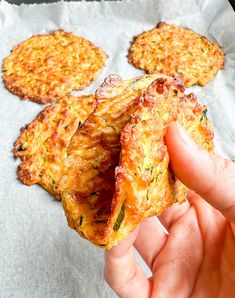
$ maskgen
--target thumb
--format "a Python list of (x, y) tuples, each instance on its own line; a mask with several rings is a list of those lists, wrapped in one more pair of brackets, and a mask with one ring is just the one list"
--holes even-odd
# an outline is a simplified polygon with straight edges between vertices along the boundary
[(217, 209), (230, 221), (235, 222), (235, 163), (229, 160), (224, 159), (216, 154), (206, 152), (199, 148), (192, 140), (183, 128), (178, 123), (170, 123), (165, 140), (170, 157), (172, 169), (177, 177), (189, 188), (193, 190), (206, 200), (210, 204)]

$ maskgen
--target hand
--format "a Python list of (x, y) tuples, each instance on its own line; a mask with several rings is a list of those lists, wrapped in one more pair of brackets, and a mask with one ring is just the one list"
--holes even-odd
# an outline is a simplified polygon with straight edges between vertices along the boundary
[[(174, 172), (179, 179), (194, 192), (190, 191), (187, 202), (180, 206), (176, 204), (163, 212), (159, 219), (169, 232), (169, 236), (165, 234), (157, 222), (156, 217), (150, 218), (141, 223), (140, 227), (130, 234), (128, 238), (115, 247), (105, 252), (105, 279), (111, 287), (120, 297), (127, 298), (135, 297), (180, 298), (188, 297), (205, 298), (220, 297), (224, 298), (235, 297), (235, 232), (235, 225), (230, 224), (235, 222), (235, 163), (224, 159), (214, 154), (209, 154), (198, 148), (183, 129), (178, 124), (174, 123), (169, 126), (166, 142), (171, 160), (171, 164)], [(152, 278), (147, 278), (135, 260), (133, 251), (134, 246), (152, 271)]]

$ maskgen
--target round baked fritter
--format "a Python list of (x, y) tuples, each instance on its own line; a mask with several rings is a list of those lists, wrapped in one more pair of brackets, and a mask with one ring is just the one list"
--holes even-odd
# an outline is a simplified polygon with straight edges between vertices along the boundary
[(35, 35), (20, 44), (14, 48), (9, 56), (3, 61), (3, 80), (8, 90), (17, 95), (22, 99), (27, 99), (42, 104), (51, 102), (59, 99), (67, 95), (72, 91), (76, 90), (80, 90), (89, 85), (97, 76), (103, 67), (106, 59), (106, 54), (92, 43), (84, 38), (76, 36), (74, 34), (58, 30), (51, 34), (41, 35)]
[(193, 94), (185, 95), (180, 74), (175, 78), (155, 74), (147, 75), (127, 81), (123, 81), (117, 76), (108, 77), (102, 87), (96, 92), (97, 102), (97, 107), (81, 128), (74, 136), (68, 150), (69, 176), (66, 189), (62, 195), (62, 200), (69, 226), (74, 229), (83, 237), (101, 247), (110, 248), (128, 235), (138, 224), (144, 218), (161, 212), (176, 201), (182, 202), (187, 191), (186, 187), (174, 177), (169, 168), (169, 159), (163, 138), (165, 134), (167, 124), (171, 121), (179, 121), (187, 130), (199, 146), (210, 152), (213, 147), (213, 132), (205, 114), (206, 108), (200, 105)]
[(37, 116), (35, 120), (21, 129), (21, 133), (14, 145), (14, 156), (19, 157), (22, 161), (18, 168), (17, 173), (18, 177), (24, 184), (29, 185), (37, 183), (42, 186), (53, 195), (59, 199), (60, 199), (60, 195), (64, 188), (66, 183), (66, 177), (63, 175), (66, 170), (67, 149), (73, 136), (77, 130), (82, 124), (93, 110), (95, 105), (95, 97), (94, 95), (80, 97), (72, 96), (67, 96), (61, 99), (56, 103), (46, 108)]
[(62, 194), (62, 201), (70, 228), (76, 229), (79, 234), (97, 245), (105, 247), (109, 239), (106, 233), (107, 227), (107, 220), (110, 215), (110, 210), (115, 186), (114, 171), (119, 162), (120, 148), (120, 135), (122, 130), (129, 120), (131, 115), (135, 110), (144, 91), (158, 77), (157, 73), (152, 75), (147, 75), (125, 81), (116, 75), (112, 75), (105, 79), (104, 83), (96, 92), (97, 105), (93, 112), (83, 125), (80, 130), (76, 132), (72, 140), (68, 149), (68, 157), (67, 161), (69, 165), (68, 174), (64, 175), (68, 177), (67, 182), (67, 188)]
[(186, 95), (182, 84), (182, 80), (179, 75), (174, 78), (160, 78), (154, 81), (148, 88), (141, 102), (132, 116), (130, 122), (126, 125), (121, 134), (121, 152), (119, 165), (116, 169), (115, 174), (115, 192), (113, 197), (112, 204), (109, 221), (109, 226), (113, 227), (113, 231), (110, 229), (109, 233), (110, 245), (116, 244), (119, 241), (127, 237), (128, 234), (136, 228), (141, 221), (148, 217), (161, 214), (166, 208), (177, 202), (181, 203), (185, 201), (187, 192), (187, 188), (174, 176), (169, 166), (170, 160), (167, 148), (164, 142), (168, 124), (173, 121), (180, 123), (186, 130), (198, 146), (209, 152), (213, 151), (213, 139), (214, 135), (212, 127), (206, 116), (206, 107), (198, 103), (193, 93)]
[(162, 73), (168, 75), (173, 75), (176, 73), (182, 73), (184, 76), (184, 84), (187, 88), (196, 84), (203, 86), (213, 79), (217, 72), (224, 67), (224, 54), (219, 45), (196, 33), (191, 30), (178, 26), (160, 22), (156, 28), (138, 35), (134, 40), (129, 50), (128, 61), (136, 67), (144, 70), (148, 73)]

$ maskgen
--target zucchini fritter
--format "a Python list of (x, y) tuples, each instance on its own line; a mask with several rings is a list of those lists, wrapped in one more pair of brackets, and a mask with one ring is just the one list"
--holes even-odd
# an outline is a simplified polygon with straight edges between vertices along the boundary
[(166, 133), (168, 124), (173, 121), (177, 121), (186, 129), (198, 146), (209, 152), (213, 150), (213, 131), (211, 126), (206, 117), (206, 107), (199, 104), (194, 94), (185, 95), (182, 85), (180, 76), (173, 78), (158, 79), (151, 84), (147, 90), (142, 101), (136, 110), (130, 121), (123, 130), (121, 136), (121, 154), (119, 166), (116, 169), (116, 188), (112, 203), (111, 213), (108, 224), (113, 230), (109, 230), (112, 245), (116, 243), (127, 236), (130, 231), (134, 230), (141, 221), (150, 216), (158, 215), (165, 209), (178, 201), (179, 203), (184, 202), (187, 189), (172, 173), (169, 167), (169, 156), (164, 141), (164, 137)]
[(112, 198), (114, 191), (114, 175), (115, 167), (118, 165), (120, 152), (120, 135), (123, 128), (130, 119), (130, 116), (134, 111), (144, 90), (159, 76), (156, 74), (144, 76), (127, 81), (122, 81), (120, 77), (115, 75), (109, 76), (101, 87), (96, 93), (97, 107), (81, 128), (77, 131), (72, 140), (68, 150), (68, 155), (69, 171), (67, 185), (68, 189), (62, 193), (62, 201), (70, 227), (76, 229), (80, 235), (88, 239), (97, 245), (104, 246), (108, 245), (106, 231), (109, 227), (107, 225), (107, 221), (110, 214)]
[[(180, 75), (176, 78), (167, 78), (163, 75), (156, 81), (157, 77), (151, 76), (145, 76), (129, 81), (122, 81), (117, 76), (106, 79), (105, 83), (97, 93), (98, 103), (94, 112), (74, 136), (68, 151), (69, 156), (70, 172), (68, 187), (62, 194), (62, 200), (69, 225), (81, 235), (100, 247), (110, 248), (126, 237), (129, 232), (134, 229), (141, 220), (148, 216), (159, 213), (165, 208), (176, 201), (183, 201), (187, 190), (179, 181), (175, 181), (174, 177), (168, 168), (169, 164), (169, 158), (163, 141), (163, 137), (166, 131), (166, 126), (170, 121), (177, 120), (184, 126), (200, 146), (209, 151), (212, 149), (213, 132), (210, 128), (204, 115), (205, 108), (198, 103), (193, 94), (185, 95)], [(150, 85), (142, 100), (140, 98), (149, 85)], [(131, 114), (134, 115), (129, 123)], [(120, 134), (122, 135), (120, 148)], [(121, 149), (121, 158), (119, 162)]]
[(66, 178), (63, 174), (65, 170), (66, 166), (67, 149), (74, 134), (93, 110), (95, 105), (95, 98), (94, 95), (78, 97), (74, 96), (67, 96), (41, 111), (35, 120), (21, 129), (21, 133), (14, 145), (14, 153), (15, 157), (19, 157), (22, 161), (18, 168), (17, 173), (18, 177), (24, 184), (29, 185), (37, 183), (44, 187), (45, 189), (58, 198), (60, 198), (60, 195), (66, 184)]
[(20, 44), (14, 48), (9, 56), (3, 61), (3, 79), (7, 88), (13, 93), (24, 99), (28, 98), (32, 101), (42, 104), (54, 101), (61, 98), (66, 95), (75, 90), (80, 90), (89, 85), (97, 76), (103, 67), (106, 59), (105, 53), (99, 48), (89, 41), (84, 38), (76, 36), (74, 34), (58, 30), (51, 34), (39, 35), (35, 35)]
[(213, 79), (219, 69), (222, 69), (224, 65), (224, 54), (219, 45), (196, 33), (191, 30), (178, 26), (160, 22), (157, 27), (149, 31), (144, 32), (135, 38), (130, 48), (128, 57), (129, 63), (133, 64), (136, 67), (144, 70), (148, 73), (163, 73), (167, 75), (172, 75), (176, 73), (182, 73), (184, 76), (184, 81), (186, 88), (196, 84), (203, 86)]

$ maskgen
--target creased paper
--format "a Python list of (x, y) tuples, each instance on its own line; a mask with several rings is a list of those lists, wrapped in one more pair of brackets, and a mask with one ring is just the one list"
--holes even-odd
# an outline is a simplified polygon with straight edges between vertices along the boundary
[[(132, 1), (102, 2), (63, 2), (40, 5), (11, 5), (4, 1), (0, 2), (0, 61), (9, 54), (11, 49), (16, 45), (34, 34), (45, 33), (61, 28), (89, 39), (104, 50), (109, 56), (106, 66), (93, 85), (78, 93), (83, 94), (93, 92), (101, 83), (108, 74), (120, 74), (125, 80), (144, 73), (128, 64), (126, 57), (130, 42), (135, 35), (152, 28), (160, 21), (164, 21), (175, 24), (185, 26), (218, 42), (222, 47), (226, 55), (225, 69), (219, 72), (214, 80), (204, 87), (194, 87), (190, 89), (194, 91), (201, 102), (208, 106), (209, 116), (215, 128), (216, 138), (216, 151), (235, 160), (235, 14), (228, 2), (224, 0), (156, 0), (140, 1)], [(17, 180), (15, 173), (18, 162), (14, 160), (11, 150), (20, 128), (32, 120), (44, 107), (29, 101), (20, 101), (18, 97), (7, 91), (0, 82), (0, 213), (0, 297), (20, 297), (24, 298), (41, 297), (59, 298), (70, 297), (92, 298), (97, 297), (116, 297), (103, 280), (103, 251), (82, 239), (74, 232), (67, 227), (67, 223), (60, 203), (54, 200), (48, 193), (38, 186), (26, 187)]]

